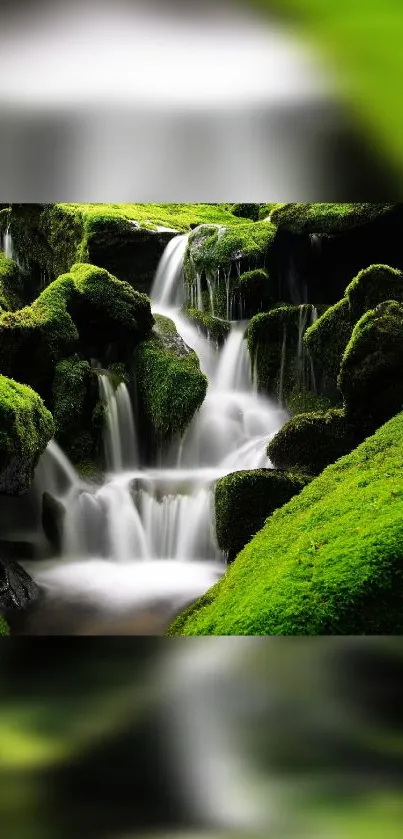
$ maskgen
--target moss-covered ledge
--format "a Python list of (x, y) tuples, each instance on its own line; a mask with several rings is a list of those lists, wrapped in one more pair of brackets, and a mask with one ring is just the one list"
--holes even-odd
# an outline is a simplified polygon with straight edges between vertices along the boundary
[(403, 413), (400, 413), (352, 452), (329, 467), (286, 505), (273, 513), (263, 528), (238, 556), (223, 579), (173, 622), (168, 635), (286, 635), (395, 634), (403, 631), (403, 609), (402, 541), (403, 533)]
[(304, 487), (308, 479), (298, 475), (288, 474), (271, 469), (242, 470), (228, 475), (217, 481), (215, 491), (215, 512), (217, 540), (220, 548), (227, 556), (229, 562), (233, 561), (235, 557), (240, 551), (262, 527), (265, 521), (273, 511), (287, 502)]
[(75, 264), (69, 273), (61, 276), (45, 289), (33, 303), (16, 312), (8, 312), (0, 315), (0, 363), (2, 371), (7, 375), (32, 386), (50, 403), (50, 389), (53, 378), (54, 368), (58, 361), (80, 349), (88, 357), (101, 357), (113, 343), (123, 355), (128, 353), (138, 341), (150, 334), (153, 322), (149, 298), (133, 290), (130, 285), (115, 278), (104, 269), (88, 264)]
[(45, 407), (40, 396), (30, 388), (0, 375), (0, 492), (9, 495), (20, 495), (27, 491), (33, 479), (35, 468), (41, 455), (54, 432), (54, 426), (52, 415)]
[(281, 205), (273, 209), (271, 216), (272, 223), (282, 230), (298, 233), (325, 234), (331, 235), (341, 233), (372, 222), (389, 213), (395, 208), (396, 204), (392, 203), (379, 204), (369, 203), (291, 203)]
[(273, 438), (268, 445), (267, 452), (274, 466), (279, 469), (296, 471), (313, 476), (320, 474), (328, 465), (334, 462), (352, 450), (364, 437), (347, 419), (343, 409), (332, 409), (325, 412), (307, 413), (292, 417)]
[(20, 308), (23, 304), (22, 281), (19, 269), (14, 261), (5, 257), (2, 251), (0, 251), (0, 312), (5, 311), (14, 311)]
[(139, 344), (134, 353), (134, 364), (140, 413), (148, 429), (149, 435), (160, 443), (165, 444), (175, 435), (182, 435), (195, 413), (201, 405), (205, 397), (208, 383), (207, 378), (201, 371), (197, 354), (186, 345), (176, 331), (175, 325), (170, 319), (159, 315), (151, 338)]

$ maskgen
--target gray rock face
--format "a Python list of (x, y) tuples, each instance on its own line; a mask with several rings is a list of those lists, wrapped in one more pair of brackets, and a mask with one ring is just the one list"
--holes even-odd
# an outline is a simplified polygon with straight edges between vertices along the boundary
[(18, 563), (6, 561), (0, 558), (0, 611), (4, 612), (8, 610), (20, 609), (24, 609), (38, 597), (39, 591), (37, 586), (29, 575)]

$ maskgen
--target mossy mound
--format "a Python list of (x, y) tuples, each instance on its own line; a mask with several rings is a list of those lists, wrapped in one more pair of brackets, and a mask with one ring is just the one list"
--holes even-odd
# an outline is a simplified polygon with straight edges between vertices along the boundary
[(135, 352), (134, 359), (140, 412), (152, 437), (159, 442), (167, 443), (171, 437), (184, 432), (195, 412), (201, 405), (205, 397), (208, 382), (206, 377), (200, 370), (198, 356), (183, 341), (178, 334), (172, 321), (159, 315), (157, 325), (151, 338), (139, 344)]
[(168, 634), (173, 635), (282, 635), (395, 634), (403, 631), (403, 585), (402, 562), (403, 516), (403, 413), (395, 417), (351, 453), (326, 469), (285, 506), (273, 513), (263, 528), (238, 556), (223, 579), (175, 621)]
[(274, 305), (275, 299), (275, 290), (268, 273), (265, 269), (260, 268), (242, 273), (234, 284), (232, 291), (232, 300), (236, 310), (238, 309), (241, 318), (249, 318), (257, 313), (266, 311)]
[(134, 291), (131, 286), (115, 278), (105, 270), (88, 264), (75, 264), (69, 273), (61, 276), (45, 289), (33, 303), (16, 312), (4, 313), (0, 318), (0, 365), (4, 373), (32, 386), (47, 398), (55, 364), (81, 347), (85, 354), (102, 358), (110, 344), (115, 344), (120, 353), (126, 353), (140, 340), (149, 334), (153, 323), (149, 301), (146, 296)]
[(403, 304), (393, 301), (380, 303), (376, 309), (368, 312), (357, 322), (343, 357), (339, 379), (339, 386), (343, 394), (347, 417), (370, 432), (402, 409), (403, 403)]
[(309, 413), (295, 416), (286, 423), (269, 443), (267, 451), (271, 461), (276, 468), (288, 470), (298, 470), (305, 474), (312, 475), (318, 475), (329, 465), (353, 449), (358, 441), (354, 430), (346, 418), (343, 409), (332, 409), (324, 413)]
[(335, 393), (337, 386), (337, 380), (344, 351), (350, 339), (353, 327), (348, 299), (344, 298), (333, 306), (329, 307), (307, 330), (303, 340), (315, 364), (315, 369), (321, 373), (321, 389), (325, 392)]
[(346, 289), (346, 296), (349, 302), (352, 323), (356, 323), (367, 310), (373, 309), (381, 302), (389, 300), (403, 301), (403, 273), (399, 270), (390, 267), (386, 265), (372, 265), (359, 272)]
[(219, 345), (223, 344), (230, 332), (230, 326), (228, 321), (214, 317), (207, 312), (203, 312), (195, 308), (183, 309), (183, 311), (185, 317), (198, 327), (201, 332), (207, 337)]
[(271, 212), (271, 220), (279, 229), (296, 233), (326, 234), (330, 235), (341, 233), (373, 221), (393, 210), (396, 204), (390, 203), (383, 204), (365, 203), (293, 203), (280, 205)]
[(225, 227), (218, 224), (200, 225), (190, 234), (188, 249), (185, 261), (185, 272), (187, 280), (193, 282), (194, 272), (215, 272), (220, 268), (228, 271), (233, 263), (245, 259), (257, 265), (263, 265), (268, 249), (275, 236), (276, 228), (268, 222), (263, 221), (257, 222), (243, 222), (233, 227)]
[(97, 461), (101, 452), (102, 434), (104, 423), (104, 411), (103, 406), (99, 399), (98, 376), (87, 361), (76, 355), (61, 361), (56, 365), (53, 386), (53, 414), (56, 430), (55, 436), (62, 448), (75, 464), (91, 461)]
[(54, 424), (51, 414), (45, 407), (40, 397), (30, 388), (0, 375), (0, 492), (9, 495), (20, 495), (27, 491), (33, 479), (34, 471), (40, 456), (54, 433)]
[(231, 206), (233, 215), (244, 218), (247, 218), (253, 221), (259, 220), (260, 216), (260, 205), (252, 203), (238, 203)]
[(289, 475), (270, 469), (253, 470), (236, 472), (226, 476), (217, 482), (215, 490), (215, 510), (217, 539), (220, 548), (226, 555), (231, 562), (239, 552), (262, 527), (266, 519), (273, 511), (287, 502), (304, 487), (306, 480), (299, 476)]
[(282, 305), (266, 313), (257, 314), (251, 319), (248, 330), (248, 345), (252, 366), (258, 389), (279, 400), (285, 407), (289, 408), (288, 400), (290, 396), (294, 401), (297, 393), (301, 394), (312, 389), (313, 380), (311, 361), (302, 341), (303, 334), (311, 322), (314, 308), (310, 305), (296, 306)]
[(0, 311), (13, 311), (20, 308), (23, 304), (22, 289), (22, 282), (19, 269), (14, 261), (5, 257), (2, 251), (0, 251)]

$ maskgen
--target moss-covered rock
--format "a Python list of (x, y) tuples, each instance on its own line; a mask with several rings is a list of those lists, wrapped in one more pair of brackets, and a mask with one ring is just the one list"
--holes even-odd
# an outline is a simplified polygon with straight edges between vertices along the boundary
[(273, 513), (263, 528), (238, 556), (224, 578), (175, 621), (169, 631), (170, 635), (284, 635), (395, 634), (403, 631), (403, 609), (402, 541), (403, 527), (403, 413), (395, 417), (352, 452), (329, 467), (286, 505)]
[(116, 279), (105, 270), (88, 264), (75, 264), (69, 273), (61, 276), (45, 289), (32, 304), (16, 312), (6, 312), (0, 318), (0, 367), (3, 373), (33, 386), (44, 398), (48, 398), (55, 364), (81, 347), (87, 355), (102, 358), (110, 344), (116, 345), (121, 353), (127, 353), (140, 340), (149, 334), (153, 323), (149, 299), (136, 291), (128, 284)]
[(359, 272), (346, 289), (346, 296), (349, 302), (352, 324), (356, 323), (366, 311), (373, 309), (381, 302), (391, 300), (403, 301), (403, 272), (385, 265), (372, 265)]
[(274, 466), (279, 469), (300, 471), (304, 474), (317, 475), (323, 472), (324, 468), (352, 450), (358, 442), (357, 434), (346, 418), (343, 409), (332, 409), (324, 413), (309, 413), (295, 416), (286, 423), (269, 443), (268, 448), (268, 454)]
[(275, 290), (268, 273), (265, 269), (260, 268), (242, 273), (234, 283), (231, 294), (232, 298), (232, 310), (238, 313), (241, 318), (249, 318), (257, 313), (266, 311), (274, 305), (275, 299)]
[(375, 310), (368, 311), (357, 323), (343, 357), (338, 384), (343, 394), (346, 413), (350, 419), (368, 431), (372, 431), (403, 408), (403, 304), (393, 301), (380, 303)]
[(34, 471), (40, 456), (54, 433), (54, 424), (51, 414), (45, 407), (40, 397), (30, 388), (0, 375), (0, 492), (9, 495), (19, 495), (27, 491), (33, 479)]
[(255, 221), (259, 220), (260, 216), (260, 205), (251, 203), (239, 203), (232, 205), (232, 213), (236, 216), (249, 219)]
[(302, 340), (304, 333), (311, 321), (313, 310), (312, 305), (294, 306), (283, 305), (265, 313), (258, 314), (251, 319), (248, 330), (248, 347), (251, 359), (253, 372), (256, 379), (258, 389), (279, 400), (285, 407), (289, 408), (288, 400), (290, 396), (294, 401), (297, 393), (301, 394), (312, 389), (313, 379), (311, 362)]
[(226, 476), (217, 482), (215, 490), (215, 510), (217, 539), (220, 549), (226, 553), (228, 560), (232, 561), (239, 552), (261, 528), (269, 515), (288, 501), (304, 487), (306, 480), (299, 476), (290, 475), (270, 469), (253, 470), (236, 472)]
[(13, 311), (20, 308), (23, 304), (22, 287), (22, 282), (19, 269), (14, 261), (5, 257), (2, 251), (0, 251), (0, 311)]
[(87, 361), (76, 355), (61, 361), (56, 365), (53, 383), (53, 394), (52, 405), (56, 431), (55, 436), (62, 448), (75, 464), (86, 462), (98, 461), (102, 448), (102, 435), (104, 424), (104, 410), (99, 398), (98, 374)]
[(184, 308), (183, 311), (184, 316), (196, 326), (207, 337), (218, 344), (218, 345), (223, 344), (230, 332), (230, 324), (225, 320), (214, 317), (207, 312), (203, 312), (194, 308)]
[(151, 338), (139, 344), (135, 352), (134, 357), (139, 405), (139, 412), (151, 436), (158, 441), (165, 443), (174, 435), (183, 433), (197, 409), (202, 405), (207, 389), (207, 378), (200, 370), (198, 356), (183, 341), (177, 333), (174, 324), (170, 319), (164, 318), (165, 324), (162, 328), (160, 315), (156, 327)]
[(321, 376), (321, 390), (326, 393), (336, 394), (337, 381), (344, 352), (351, 336), (353, 327), (348, 299), (344, 298), (333, 306), (329, 307), (307, 330), (303, 340), (313, 360), (316, 372)]
[(396, 206), (392, 203), (381, 204), (367, 203), (293, 203), (280, 205), (271, 212), (271, 220), (279, 229), (297, 233), (328, 234), (337, 234), (371, 222), (388, 213)]

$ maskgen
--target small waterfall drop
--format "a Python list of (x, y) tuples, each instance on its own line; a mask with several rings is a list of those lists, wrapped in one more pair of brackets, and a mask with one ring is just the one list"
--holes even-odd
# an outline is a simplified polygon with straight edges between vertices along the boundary
[(105, 406), (106, 418), (104, 437), (105, 455), (107, 469), (112, 472), (116, 472), (128, 467), (134, 467), (138, 465), (139, 459), (136, 431), (130, 396), (126, 385), (122, 382), (115, 388), (108, 373), (99, 373), (99, 380), (100, 394)]
[[(101, 484), (81, 480), (55, 443), (50, 444), (38, 466), (34, 483), (39, 505), (45, 490), (55, 498), (62, 521), (61, 557), (44, 562), (24, 563), (47, 594), (53, 615), (63, 614), (63, 610), (79, 608), (90, 622), (99, 621), (103, 632), (117, 618), (127, 621), (135, 635), (139, 611), (161, 632), (177, 612), (184, 608), (220, 578), (225, 571), (225, 561), (216, 542), (214, 519), (214, 487), (216, 480), (232, 471), (271, 466), (266, 452), (267, 444), (288, 417), (279, 406), (257, 392), (253, 386), (246, 337), (247, 321), (235, 321), (223, 346), (219, 348), (179, 312), (184, 299), (183, 264), (188, 236), (175, 237), (167, 246), (157, 270), (152, 292), (152, 311), (172, 318), (183, 340), (198, 354), (201, 368), (210, 379), (206, 398), (180, 441), (174, 441), (169, 450), (160, 455), (158, 465), (141, 466), (134, 416), (128, 389), (123, 382), (116, 387), (113, 375), (98, 368), (100, 394), (106, 410), (104, 445), (107, 475)], [(230, 278), (224, 275), (226, 286)]]

